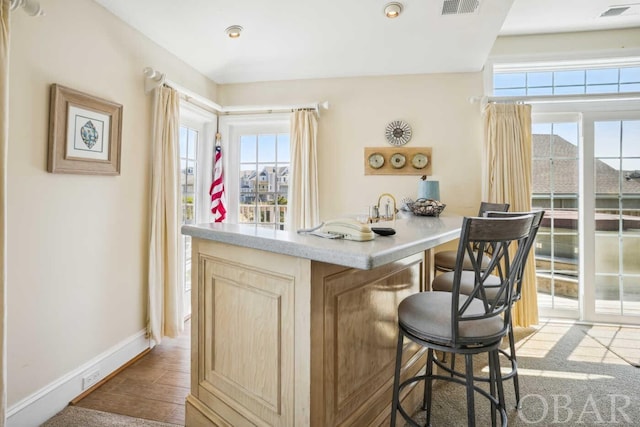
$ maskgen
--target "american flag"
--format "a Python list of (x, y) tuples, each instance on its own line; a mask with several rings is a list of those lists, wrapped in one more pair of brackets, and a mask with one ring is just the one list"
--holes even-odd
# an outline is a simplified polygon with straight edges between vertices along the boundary
[(224, 196), (223, 170), (222, 167), (222, 153), (220, 144), (215, 146), (215, 155), (213, 176), (213, 180), (210, 187), (209, 193), (211, 197), (211, 211), (214, 216), (214, 222), (222, 222), (226, 217), (226, 212)]

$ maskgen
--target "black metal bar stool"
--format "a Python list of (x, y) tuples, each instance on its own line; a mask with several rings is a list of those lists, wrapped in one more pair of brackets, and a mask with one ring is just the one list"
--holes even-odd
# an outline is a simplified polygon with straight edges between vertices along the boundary
[[(530, 233), (524, 243), (524, 258), (516, 277), (515, 287), (513, 291), (511, 303), (513, 304), (521, 299), (524, 274), (524, 270), (532, 247), (545, 212), (544, 211), (522, 212), (495, 212), (489, 211), (484, 214), (489, 217), (506, 218), (527, 215), (533, 215), (533, 220)], [(509, 352), (502, 349), (498, 351), (508, 359), (511, 365), (511, 372), (501, 374), (503, 380), (513, 379), (514, 383), (514, 390), (516, 401), (516, 408), (520, 408), (520, 395), (517, 360), (515, 346), (515, 342), (512, 323), (510, 321), (508, 334), (509, 348)], [(451, 292), (453, 288), (454, 276), (454, 272), (446, 272), (435, 277), (432, 283), (431, 289), (435, 291), (442, 291)], [(469, 271), (464, 271), (461, 276), (460, 283), (460, 293), (466, 295), (470, 295), (473, 291), (475, 280), (473, 272)], [(502, 279), (495, 275), (490, 275), (484, 282), (484, 292), (491, 297), (499, 290)], [(455, 358), (452, 358), (450, 368), (444, 368), (453, 375), (455, 371)], [(481, 378), (476, 378), (476, 380), (484, 380)]]
[[(496, 218), (480, 217), (464, 218), (454, 273), (453, 292), (421, 292), (405, 298), (398, 307), (398, 338), (390, 425), (395, 427), (398, 412), (411, 426), (419, 426), (400, 405), (399, 398), (401, 389), (418, 381), (425, 381), (423, 405), (428, 426), (431, 419), (432, 381), (438, 379), (465, 385), (467, 401), (467, 424), (475, 427), (475, 395), (478, 394), (488, 399), (491, 405), (492, 425), (496, 425), (496, 413), (500, 413), (501, 425), (506, 426), (507, 421), (498, 352), (500, 342), (509, 330), (511, 304), (503, 304), (511, 299), (519, 267), (523, 260), (524, 244), (519, 244), (514, 256), (510, 256), (508, 248), (513, 241), (522, 242), (530, 235), (533, 214), (509, 218)], [(427, 361), (425, 374), (412, 377), (400, 382), (403, 342), (405, 337), (427, 349)], [(434, 350), (465, 355), (466, 373), (464, 377), (439, 375), (433, 372)], [(483, 285), (489, 275), (482, 267), (482, 262), (490, 246), (492, 254), (491, 266), (500, 266), (504, 279), (492, 298), (488, 296)], [(489, 392), (474, 384), (473, 355), (482, 353), (489, 353), (490, 388)], [(461, 278), (465, 256), (470, 260), (476, 280), (476, 285), (469, 296), (460, 293)]]

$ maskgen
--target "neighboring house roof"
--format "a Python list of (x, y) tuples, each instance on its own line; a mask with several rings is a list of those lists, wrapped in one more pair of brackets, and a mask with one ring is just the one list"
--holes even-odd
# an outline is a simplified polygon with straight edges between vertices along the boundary
[(269, 175), (277, 173), (278, 176), (287, 176), (289, 172), (289, 167), (287, 166), (273, 167), (275, 166), (264, 166), (260, 172), (256, 173), (256, 171), (252, 169), (250, 170), (244, 170), (240, 172), (240, 178), (249, 180), (256, 178), (257, 174), (263, 175), (267, 174)]
[(245, 180), (249, 180), (254, 179), (256, 174), (255, 170), (244, 170), (240, 172), (240, 178)]
[[(532, 143), (533, 147), (533, 155), (532, 186), (533, 193), (544, 194), (550, 193), (552, 178), (549, 158), (553, 157), (555, 166), (553, 170), (553, 193), (578, 193), (578, 147), (559, 136), (553, 135), (534, 134)], [(619, 171), (600, 160), (596, 160), (596, 187), (597, 193), (603, 193), (618, 194), (621, 179), (623, 193), (631, 193), (640, 194), (640, 182), (636, 180), (626, 181), (624, 177), (632, 171)], [(622, 225), (623, 230), (640, 228), (640, 218), (630, 215), (624, 215), (620, 217), (616, 214), (597, 212), (595, 215), (597, 231), (618, 231)], [(546, 213), (542, 223), (543, 227), (549, 227), (552, 217), (556, 228), (578, 229), (578, 214), (576, 209), (563, 210), (555, 209)]]
[[(554, 160), (553, 179), (553, 193), (578, 193), (578, 147), (557, 135), (534, 134), (532, 143), (533, 147), (532, 193), (550, 193), (552, 180), (549, 159), (553, 156)], [(596, 193), (611, 193), (616, 194), (620, 191), (619, 184), (622, 179), (622, 192), (640, 194), (640, 181), (636, 180), (627, 181), (624, 177), (634, 171), (623, 171), (622, 173), (600, 160), (596, 160)]]
[(266, 166), (263, 168), (263, 172), (266, 171), (271, 174), (276, 174), (279, 176), (288, 174), (288, 166), (280, 166), (276, 168), (275, 166)]

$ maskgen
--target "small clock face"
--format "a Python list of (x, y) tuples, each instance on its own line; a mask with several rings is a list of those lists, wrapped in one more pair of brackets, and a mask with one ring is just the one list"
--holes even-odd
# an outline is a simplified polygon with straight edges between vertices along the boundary
[(418, 169), (422, 169), (428, 165), (429, 161), (427, 156), (421, 153), (416, 153), (412, 158), (411, 163), (414, 168)]
[(390, 158), (390, 163), (392, 167), (398, 169), (404, 167), (406, 162), (406, 158), (403, 154), (399, 153), (394, 153)]
[(368, 158), (368, 162), (369, 166), (375, 169), (377, 169), (381, 168), (384, 164), (384, 158), (382, 154), (378, 153), (372, 153)]
[(385, 132), (385, 136), (388, 142), (393, 145), (398, 146), (404, 145), (411, 139), (412, 133), (411, 127), (405, 122), (400, 120), (396, 120), (389, 123), (386, 128)]

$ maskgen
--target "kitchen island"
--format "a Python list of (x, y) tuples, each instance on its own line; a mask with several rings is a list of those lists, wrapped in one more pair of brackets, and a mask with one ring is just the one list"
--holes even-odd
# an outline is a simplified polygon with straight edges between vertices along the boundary
[[(396, 234), (364, 242), (326, 239), (315, 236), (263, 228), (251, 225), (205, 224), (182, 227), (183, 234), (192, 236), (192, 259), (191, 390), (186, 402), (186, 426), (335, 426), (339, 425), (370, 426), (388, 424), (397, 334), (396, 306), (407, 296), (426, 289), (431, 277), (432, 248), (459, 237), (462, 217), (445, 215), (438, 217), (408, 217), (379, 225), (395, 227)], [(424, 350), (407, 342), (403, 362), (403, 376), (413, 375), (424, 366)], [(407, 388), (403, 397), (406, 407), (415, 407), (421, 399), (420, 390)]]

